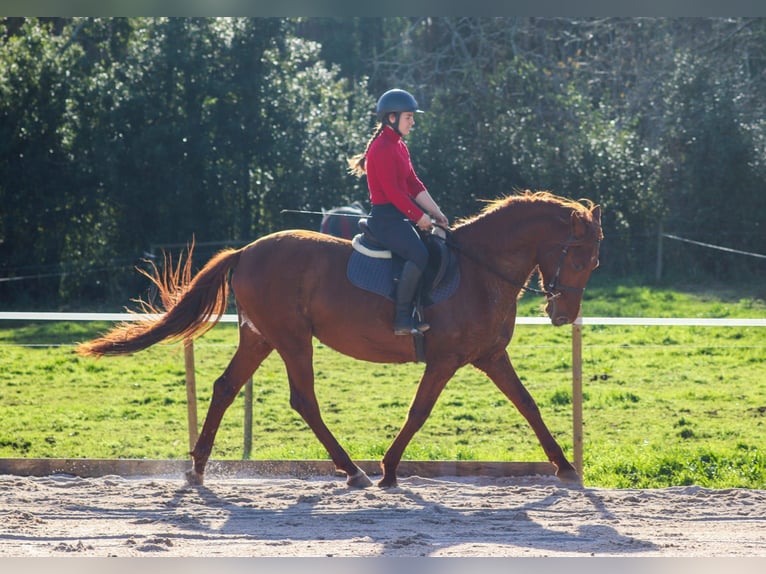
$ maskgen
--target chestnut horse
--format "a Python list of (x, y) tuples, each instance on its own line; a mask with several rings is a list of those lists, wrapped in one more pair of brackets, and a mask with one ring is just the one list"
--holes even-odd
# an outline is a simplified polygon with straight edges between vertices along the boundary
[[(119, 325), (102, 337), (80, 345), (76, 351), (86, 356), (119, 355), (139, 351), (161, 341), (198, 336), (210, 329), (227, 308), (229, 270), (239, 318), (239, 345), (227, 368), (214, 384), (212, 398), (199, 438), (191, 454), (194, 466), (185, 474), (190, 484), (201, 484), (220, 422), (245, 382), (274, 349), (286, 365), (290, 391), (290, 405), (302, 416), (331, 457), (338, 470), (346, 472), (349, 487), (371, 486), (368, 476), (352, 461), (322, 420), (315, 392), (312, 360), (313, 337), (337, 351), (360, 360), (383, 363), (400, 363), (416, 361), (413, 338), (393, 335), (394, 307), (390, 300), (351, 285), (345, 271), (353, 248), (349, 241), (310, 231), (294, 230), (269, 234), (238, 250), (228, 249), (217, 253), (192, 280), (188, 256), (185, 268), (148, 275), (159, 288), (165, 312), (137, 322)], [(480, 214), (455, 224), (448, 241), (458, 252), (461, 281), (452, 297), (425, 309), (425, 320), (432, 326), (425, 334), (425, 369), (404, 423), (382, 460), (381, 488), (397, 485), (396, 469), (409, 442), (425, 422), (442, 390), (458, 369), (470, 363), (484, 372), (527, 419), (560, 480), (579, 482), (579, 476), (544, 423), (536, 403), (518, 378), (506, 350), (513, 334), (518, 295), (538, 269), (547, 314), (554, 326), (571, 323), (578, 317), (584, 288), (598, 262), (599, 244), (602, 238), (601, 209), (588, 200), (576, 202), (544, 192), (526, 192), (490, 202)], [(144, 302), (144, 310), (159, 311)]]

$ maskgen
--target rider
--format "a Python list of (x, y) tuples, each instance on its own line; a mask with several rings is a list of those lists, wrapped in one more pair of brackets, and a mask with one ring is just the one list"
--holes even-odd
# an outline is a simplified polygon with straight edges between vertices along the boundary
[(412, 307), (417, 287), (428, 260), (428, 250), (413, 225), (424, 231), (429, 231), (435, 223), (447, 228), (448, 220), (416, 174), (410, 160), (409, 150), (401, 137), (407, 136), (414, 125), (414, 113), (422, 113), (414, 97), (407, 91), (400, 89), (391, 89), (380, 96), (376, 108), (379, 123), (363, 154), (358, 154), (349, 160), (350, 172), (360, 177), (366, 173), (370, 200), (372, 206), (368, 223), (369, 228), (373, 235), (391, 251), (406, 260), (396, 288), (394, 330), (395, 335), (406, 335), (418, 331), (424, 332), (430, 327), (427, 323), (414, 320)]

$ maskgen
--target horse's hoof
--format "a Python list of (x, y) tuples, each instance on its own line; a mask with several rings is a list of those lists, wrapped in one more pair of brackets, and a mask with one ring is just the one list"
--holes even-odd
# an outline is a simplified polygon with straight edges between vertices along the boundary
[(384, 476), (378, 483), (378, 487), (383, 488), (393, 488), (398, 486), (397, 478), (395, 476), (392, 478), (387, 478)]
[(203, 474), (198, 473), (193, 469), (189, 469), (191, 470), (186, 471), (185, 475), (188, 485), (193, 486), (199, 486), (203, 485), (204, 479)]
[(363, 472), (360, 468), (357, 473), (353, 475), (349, 475), (346, 482), (348, 487), (357, 488), (366, 488), (373, 485), (371, 481), (364, 471)]
[(582, 486), (582, 480), (580, 476), (574, 468), (569, 468), (571, 469), (566, 469), (557, 471), (556, 474), (557, 478), (562, 482), (568, 485), (577, 486)]

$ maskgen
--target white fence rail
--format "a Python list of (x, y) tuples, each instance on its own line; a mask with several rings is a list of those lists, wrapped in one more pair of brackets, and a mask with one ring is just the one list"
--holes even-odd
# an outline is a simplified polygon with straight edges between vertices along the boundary
[[(572, 325), (572, 397), (573, 419), (573, 447), (574, 465), (582, 476), (583, 462), (582, 375), (582, 327), (592, 325), (728, 327), (766, 327), (766, 318), (655, 318), (633, 317), (579, 317)], [(116, 322), (140, 320), (152, 316), (138, 313), (89, 313), (27, 312), (0, 312), (0, 321), (99, 321)], [(196, 386), (193, 344), (190, 339), (184, 342), (186, 378), (187, 402), (187, 414), (190, 450), (193, 450), (198, 434)], [(252, 378), (245, 387), (245, 400), (244, 447), (245, 453), (250, 453), (252, 436)], [(544, 317), (516, 317), (516, 325), (550, 325), (549, 319)], [(236, 323), (238, 319), (235, 314), (226, 314), (221, 317), (221, 322)]]
[[(574, 324), (587, 325), (621, 325), (644, 326), (700, 326), (723, 327), (766, 327), (766, 318), (656, 318), (634, 317), (579, 317)], [(139, 313), (78, 313), (56, 312), (0, 312), (0, 321), (106, 321), (111, 322), (139, 320), (153, 316)], [(539, 325), (550, 325), (550, 320), (545, 317), (516, 317), (516, 324)], [(221, 318), (221, 322), (237, 323), (237, 316), (233, 314), (224, 314)]]

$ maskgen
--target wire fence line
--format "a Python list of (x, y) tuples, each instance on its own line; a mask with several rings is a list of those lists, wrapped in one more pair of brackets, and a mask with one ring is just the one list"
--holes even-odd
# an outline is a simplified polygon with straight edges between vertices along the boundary
[(750, 252), (735, 249), (703, 242), (693, 240), (675, 235), (674, 234), (662, 233), (662, 236), (671, 239), (692, 244), (699, 246), (731, 253), (744, 255), (764, 259), (766, 259), (766, 255)]

